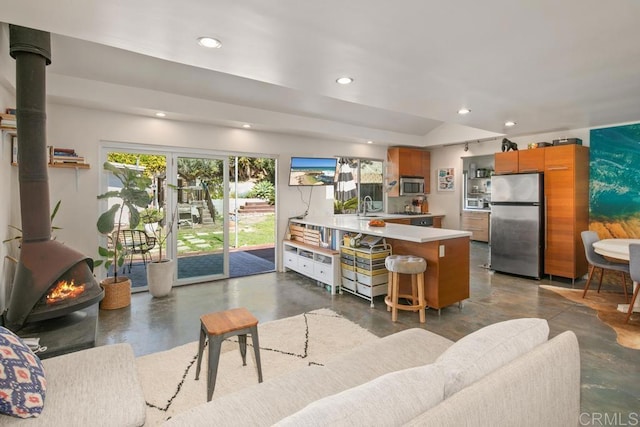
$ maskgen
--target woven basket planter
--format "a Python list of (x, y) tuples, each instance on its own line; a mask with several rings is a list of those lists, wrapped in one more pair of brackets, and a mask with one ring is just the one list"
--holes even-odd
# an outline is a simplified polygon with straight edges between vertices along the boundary
[(107, 278), (100, 282), (101, 287), (105, 290), (105, 294), (103, 299), (100, 303), (100, 309), (109, 310), (123, 308), (129, 306), (131, 302), (131, 280), (126, 277), (118, 277), (118, 282), (114, 284), (114, 278)]

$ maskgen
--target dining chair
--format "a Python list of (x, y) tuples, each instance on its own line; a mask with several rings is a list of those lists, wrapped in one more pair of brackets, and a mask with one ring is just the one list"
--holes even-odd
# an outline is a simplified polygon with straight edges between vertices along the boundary
[(633, 282), (634, 289), (629, 308), (625, 321), (625, 323), (628, 323), (633, 312), (633, 307), (635, 303), (638, 296), (638, 292), (640, 289), (640, 244), (629, 244), (629, 253), (630, 259), (629, 264), (630, 276)]
[(620, 272), (622, 279), (622, 284), (625, 298), (625, 302), (628, 301), (628, 297), (625, 274), (629, 274), (629, 264), (613, 262), (608, 260), (603, 256), (595, 252), (593, 245), (596, 242), (600, 240), (598, 234), (594, 231), (582, 231), (581, 234), (587, 260), (590, 265), (589, 275), (583, 293), (583, 298), (585, 297), (596, 269), (600, 269), (600, 274), (599, 283), (597, 291), (599, 294), (602, 283), (603, 276), (605, 270), (611, 270)]

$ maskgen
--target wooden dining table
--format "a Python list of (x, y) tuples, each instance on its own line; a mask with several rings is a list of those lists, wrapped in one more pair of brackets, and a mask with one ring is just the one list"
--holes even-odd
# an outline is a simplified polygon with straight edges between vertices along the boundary
[[(640, 244), (640, 239), (619, 239), (616, 238), (612, 239), (602, 239), (592, 244), (595, 252), (606, 257), (619, 260), (626, 261), (628, 262), (630, 258), (629, 253), (629, 244)], [(623, 312), (629, 312), (629, 304), (619, 304), (617, 310)], [(635, 303), (633, 308), (633, 312), (640, 312), (640, 298), (638, 298)], [(640, 286), (640, 284), (634, 282), (634, 292), (636, 286)]]

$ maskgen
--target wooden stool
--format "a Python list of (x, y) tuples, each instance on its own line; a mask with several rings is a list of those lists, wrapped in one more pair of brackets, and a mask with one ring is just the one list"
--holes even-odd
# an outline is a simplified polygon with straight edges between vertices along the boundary
[(263, 382), (262, 375), (257, 327), (258, 321), (246, 308), (238, 308), (209, 314), (201, 316), (201, 327), (195, 380), (198, 380), (201, 366), (201, 360), (207, 338), (209, 342), (209, 355), (207, 385), (207, 401), (211, 400), (215, 386), (217, 371), (222, 343), (224, 339), (234, 336), (238, 336), (240, 351), (244, 367), (246, 364), (246, 342), (247, 334), (251, 334), (258, 374), (258, 382)]
[[(387, 311), (392, 311), (392, 321), (397, 322), (397, 310), (415, 311), (419, 311), (420, 323), (425, 323), (425, 311), (426, 303), (424, 293), (424, 273), (427, 265), (425, 260), (419, 257), (407, 255), (390, 255), (385, 260), (385, 266), (389, 272), (388, 275), (388, 294), (385, 298), (385, 303), (387, 306)], [(412, 295), (399, 294), (399, 274), (411, 274), (412, 291)], [(398, 298), (405, 298), (411, 300), (411, 305), (398, 303)]]

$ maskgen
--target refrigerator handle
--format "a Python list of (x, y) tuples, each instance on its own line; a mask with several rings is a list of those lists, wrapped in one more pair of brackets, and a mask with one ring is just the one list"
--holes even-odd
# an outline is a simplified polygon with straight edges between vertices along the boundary
[(545, 195), (544, 200), (544, 243), (545, 255), (546, 257), (547, 243), (547, 227), (548, 219), (547, 202), (547, 198)]

